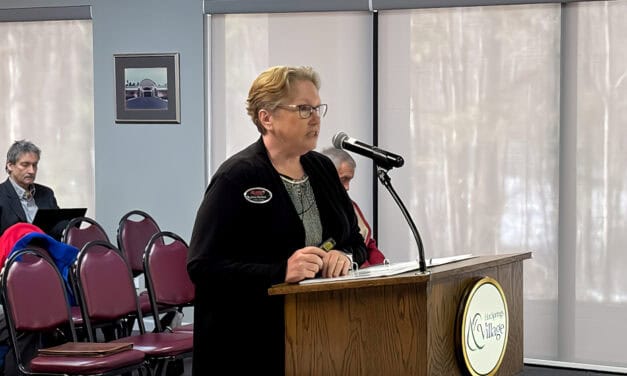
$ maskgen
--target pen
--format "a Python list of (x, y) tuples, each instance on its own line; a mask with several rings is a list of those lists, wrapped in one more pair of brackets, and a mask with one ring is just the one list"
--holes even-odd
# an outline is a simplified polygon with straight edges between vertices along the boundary
[(336, 244), (335, 240), (331, 237), (332, 238), (329, 238), (320, 244), (318, 247), (328, 252), (329, 251), (333, 249), (333, 248)]

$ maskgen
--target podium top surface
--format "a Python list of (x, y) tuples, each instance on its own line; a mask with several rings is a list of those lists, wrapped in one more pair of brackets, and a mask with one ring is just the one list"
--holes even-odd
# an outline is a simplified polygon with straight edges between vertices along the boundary
[(389, 285), (425, 283), (441, 280), (454, 277), (460, 274), (474, 272), (482, 269), (491, 268), (510, 263), (519, 262), (531, 258), (532, 251), (507, 254), (489, 255), (482, 255), (456, 262), (432, 267), (427, 270), (427, 274), (419, 271), (413, 271), (392, 276), (360, 279), (351, 279), (339, 281), (334, 281), (326, 283), (304, 284), (290, 284), (284, 283), (275, 285), (268, 290), (269, 295), (284, 295), (298, 293), (339, 290), (346, 289)]

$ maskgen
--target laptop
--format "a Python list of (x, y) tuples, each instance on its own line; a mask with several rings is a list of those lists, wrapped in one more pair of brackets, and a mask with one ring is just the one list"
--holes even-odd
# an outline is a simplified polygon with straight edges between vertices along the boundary
[(55, 227), (61, 222), (66, 222), (77, 217), (83, 217), (86, 212), (87, 208), (71, 208), (49, 209), (43, 209), (39, 208), (32, 223), (42, 229), (45, 233), (50, 234)]

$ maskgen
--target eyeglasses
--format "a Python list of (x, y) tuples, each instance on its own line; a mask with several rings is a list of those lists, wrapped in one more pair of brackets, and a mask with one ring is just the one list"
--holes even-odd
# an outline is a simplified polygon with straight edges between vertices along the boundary
[(326, 114), (328, 106), (327, 104), (321, 104), (317, 106), (314, 106), (303, 104), (299, 105), (277, 105), (278, 108), (282, 108), (291, 111), (298, 111), (299, 117), (303, 119), (307, 119), (311, 117), (312, 113), (315, 112), (320, 117), (324, 117)]

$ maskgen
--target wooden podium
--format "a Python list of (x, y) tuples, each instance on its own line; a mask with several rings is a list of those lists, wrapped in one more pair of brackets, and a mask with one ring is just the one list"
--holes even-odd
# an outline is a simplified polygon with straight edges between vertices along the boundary
[(496, 279), (503, 288), (509, 309), (509, 333), (504, 358), (496, 375), (515, 375), (523, 370), (523, 261), (531, 257), (531, 251), (513, 254), (482, 256), (430, 268), (428, 274), (409, 272), (395, 276), (301, 285), (283, 284), (273, 286), (268, 292), (272, 295), (285, 295), (286, 353), (286, 375), (462, 375), (467, 373), (457, 359), (455, 328), (459, 306), (466, 288), (479, 278), (487, 276)]

